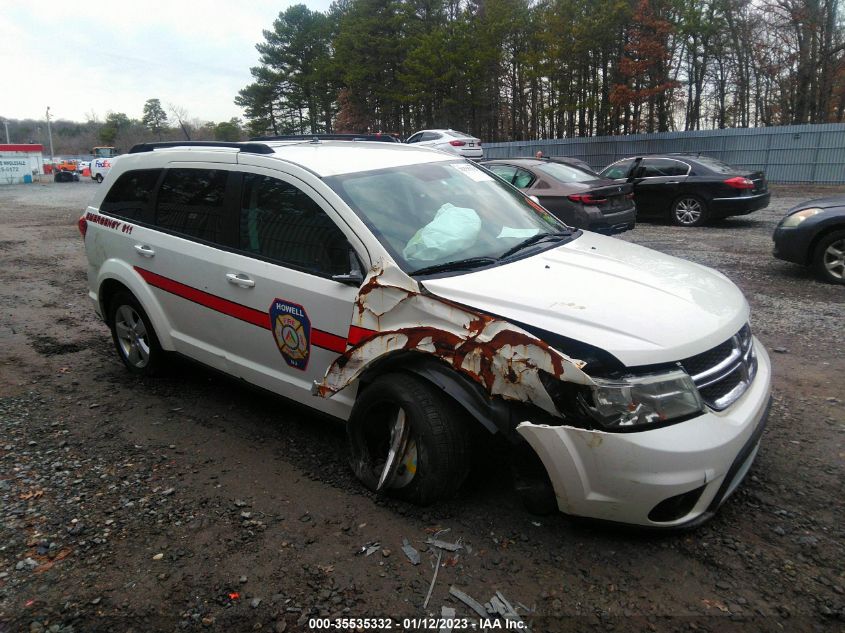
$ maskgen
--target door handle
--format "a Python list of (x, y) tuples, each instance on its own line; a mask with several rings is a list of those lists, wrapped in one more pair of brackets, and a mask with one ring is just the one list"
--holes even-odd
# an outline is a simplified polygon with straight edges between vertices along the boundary
[(226, 276), (228, 282), (241, 287), (247, 288), (251, 288), (255, 286), (255, 281), (249, 278), (245, 275), (238, 273), (227, 273)]
[(150, 246), (146, 245), (139, 244), (135, 244), (134, 247), (137, 252), (143, 256), (149, 258), (154, 256), (155, 252)]

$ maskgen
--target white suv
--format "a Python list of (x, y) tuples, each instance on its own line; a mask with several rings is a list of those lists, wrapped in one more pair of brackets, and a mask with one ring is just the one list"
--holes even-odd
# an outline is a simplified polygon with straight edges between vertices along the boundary
[(470, 161), (401, 144), (312, 140), (302, 142), (155, 144), (138, 146), (115, 161), (103, 187), (80, 221), (89, 261), (88, 278), (92, 304), (111, 329), (120, 359), (135, 374), (154, 373), (175, 352), (345, 421), (354, 471), (368, 488), (426, 504), (455, 491), (466, 474), (477, 434), (491, 434), (508, 447), (521, 482), (534, 472), (533, 498), (546, 484), (550, 500), (564, 513), (657, 527), (687, 526), (707, 519), (743, 479), (756, 453), (768, 410), (771, 371), (767, 353), (750, 332), (748, 304), (738, 289), (718, 272), (635, 245), (567, 227), (518, 190)]

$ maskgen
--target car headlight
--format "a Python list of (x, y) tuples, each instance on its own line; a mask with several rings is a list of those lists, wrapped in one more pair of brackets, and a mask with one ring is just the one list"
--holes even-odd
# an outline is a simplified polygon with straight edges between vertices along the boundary
[(628, 377), (616, 380), (594, 378), (595, 385), (590, 392), (580, 394), (582, 409), (601, 426), (608, 430), (635, 430), (641, 426), (650, 426), (688, 418), (703, 411), (704, 406), (697, 389), (690, 376), (681, 369), (663, 373)]
[(797, 227), (800, 223), (809, 218), (814, 216), (823, 211), (821, 208), (808, 208), (799, 211), (788, 216), (781, 222), (781, 227), (786, 228), (792, 228)]

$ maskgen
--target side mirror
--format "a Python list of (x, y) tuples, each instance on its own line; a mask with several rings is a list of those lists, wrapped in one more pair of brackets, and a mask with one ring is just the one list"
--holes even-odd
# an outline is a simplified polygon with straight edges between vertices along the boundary
[(364, 278), (360, 271), (355, 270), (345, 274), (333, 275), (331, 279), (340, 283), (356, 287), (359, 287), (363, 284)]

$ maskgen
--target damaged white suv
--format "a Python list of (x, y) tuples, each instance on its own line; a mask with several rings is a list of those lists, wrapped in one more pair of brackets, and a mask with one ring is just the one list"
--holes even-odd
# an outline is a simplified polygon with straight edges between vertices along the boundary
[[(354, 472), (368, 488), (425, 504), (452, 493), (466, 475), (471, 449), (501, 442), (521, 482), (538, 472), (558, 509), (569, 514), (655, 527), (688, 526), (708, 518), (739, 484), (755, 457), (769, 407), (771, 371), (768, 356), (749, 328), (749, 306), (737, 287), (718, 272), (629, 243), (567, 227), (518, 190), (469, 161), (405, 144), (318, 140), (285, 142), (152, 144), (138, 146), (117, 161), (80, 222), (89, 261), (89, 291), (95, 308), (110, 327), (118, 353), (131, 373), (152, 373), (175, 352), (346, 421)], [(494, 442), (478, 442), (478, 434), (492, 434)]]

